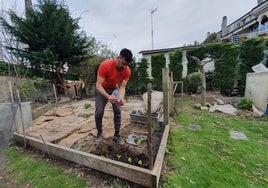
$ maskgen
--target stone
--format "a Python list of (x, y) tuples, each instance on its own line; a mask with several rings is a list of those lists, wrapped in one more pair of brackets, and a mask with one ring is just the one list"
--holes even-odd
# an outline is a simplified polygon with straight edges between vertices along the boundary
[(200, 125), (190, 124), (188, 127), (188, 129), (193, 130), (201, 130), (201, 126)]
[(236, 131), (231, 131), (229, 132), (231, 137), (232, 138), (238, 140), (248, 140), (247, 136), (242, 132)]

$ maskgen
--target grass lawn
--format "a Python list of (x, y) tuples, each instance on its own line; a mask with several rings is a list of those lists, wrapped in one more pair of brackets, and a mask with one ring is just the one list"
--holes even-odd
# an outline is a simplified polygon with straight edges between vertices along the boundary
[(18, 151), (15, 147), (10, 147), (6, 152), (6, 156), (9, 161), (5, 167), (5, 175), (4, 179), (5, 183), (5, 186), (10, 187), (28, 187), (43, 188), (45, 187), (50, 188), (54, 187), (61, 188), (81, 188), (86, 186), (86, 180), (78, 177), (75, 173), (67, 173), (61, 168), (52, 165), (41, 159), (29, 156), (28, 155)]
[[(170, 130), (167, 152), (168, 164), (172, 171), (169, 176), (165, 175), (164, 182), (161, 187), (165, 188), (180, 187), (195, 187), (202, 188), (215, 187), (220, 188), (239, 187), (243, 188), (252, 187), (260, 188), (261, 187), (268, 187), (268, 122), (242, 120), (236, 117), (221, 117), (207, 111), (195, 110), (188, 111), (185, 108), (181, 113), (174, 118), (175, 122), (179, 124), (179, 128)], [(237, 131), (242, 132), (247, 136), (248, 140), (233, 139), (230, 135), (230, 131)], [(197, 130), (188, 129), (190, 124), (195, 125), (200, 125), (201, 129)], [(189, 100), (184, 103), (191, 103)]]

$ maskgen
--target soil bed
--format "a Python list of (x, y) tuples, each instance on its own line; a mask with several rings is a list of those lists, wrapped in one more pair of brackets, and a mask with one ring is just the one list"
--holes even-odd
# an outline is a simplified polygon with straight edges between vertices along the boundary
[[(125, 140), (125, 145), (117, 145), (113, 140), (114, 131), (113, 118), (113, 112), (110, 104), (106, 105), (103, 121), (103, 139), (100, 143), (95, 140), (96, 130), (94, 118), (94, 111), (95, 109), (93, 100), (83, 100), (62, 104), (56, 109), (51, 110), (45, 113), (34, 121), (30, 127), (26, 131), (26, 135), (40, 139), (40, 137), (45, 141), (77, 150), (103, 157), (148, 169), (149, 168), (148, 139), (142, 141), (136, 145), (126, 142), (126, 138), (132, 134), (148, 137), (148, 127), (147, 122), (132, 122), (130, 114), (134, 111), (146, 108), (143, 102), (140, 98), (129, 98), (123, 108), (122, 106), (122, 123), (120, 133), (121, 137)], [(157, 122), (158, 123), (152, 123), (152, 147), (152, 160), (154, 161), (156, 157), (162, 137), (163, 131), (164, 129), (161, 123)], [(85, 104), (89, 104), (90, 108), (86, 109), (84, 108)]]
[[(102, 142), (98, 143), (95, 140), (95, 136), (90, 135), (85, 138), (78, 141), (72, 148), (78, 150), (96, 155), (108, 158), (114, 160), (145, 168), (149, 168), (148, 145), (148, 140), (143, 141), (137, 145), (133, 145), (126, 143), (122, 146), (117, 144), (113, 141), (112, 137), (103, 139)], [(139, 123), (131, 123), (125, 127), (121, 131), (121, 136), (125, 138), (131, 133), (140, 132), (147, 132), (147, 125)], [(163, 130), (162, 126), (158, 126), (158, 128), (153, 132), (152, 137), (152, 145), (153, 161), (155, 160), (159, 147), (162, 138)]]

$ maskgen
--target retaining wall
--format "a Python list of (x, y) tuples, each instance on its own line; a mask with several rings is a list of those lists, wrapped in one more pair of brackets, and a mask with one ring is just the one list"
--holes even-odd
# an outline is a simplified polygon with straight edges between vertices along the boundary
[(246, 81), (245, 98), (247, 98), (252, 99), (255, 106), (260, 110), (264, 112), (265, 112), (267, 104), (268, 104), (268, 72), (263, 72), (259, 73), (249, 73), (248, 72)]

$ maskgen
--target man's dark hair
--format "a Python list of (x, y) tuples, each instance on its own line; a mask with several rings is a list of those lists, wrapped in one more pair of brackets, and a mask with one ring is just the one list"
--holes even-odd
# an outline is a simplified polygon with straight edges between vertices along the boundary
[(124, 58), (126, 62), (127, 61), (129, 64), (133, 59), (133, 55), (131, 51), (129, 49), (125, 48), (120, 51), (120, 56)]

